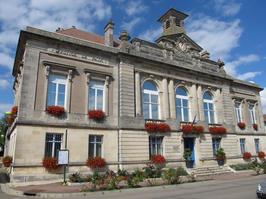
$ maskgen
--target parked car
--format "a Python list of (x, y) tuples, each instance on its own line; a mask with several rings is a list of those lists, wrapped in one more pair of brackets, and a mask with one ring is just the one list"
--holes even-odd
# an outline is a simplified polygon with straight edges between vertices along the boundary
[(258, 187), (256, 193), (258, 199), (266, 199), (266, 181), (258, 185)]

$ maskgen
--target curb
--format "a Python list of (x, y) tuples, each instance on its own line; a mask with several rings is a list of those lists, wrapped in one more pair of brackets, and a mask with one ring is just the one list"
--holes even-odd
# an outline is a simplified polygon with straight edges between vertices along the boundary
[(1, 190), (5, 193), (9, 195), (22, 196), (24, 195), (23, 191), (20, 191), (12, 189), (7, 185), (9, 184), (1, 184)]

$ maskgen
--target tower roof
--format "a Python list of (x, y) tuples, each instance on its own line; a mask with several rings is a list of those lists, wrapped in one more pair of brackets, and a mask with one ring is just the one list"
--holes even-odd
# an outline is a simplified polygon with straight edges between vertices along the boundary
[(160, 17), (157, 21), (162, 23), (168, 18), (171, 16), (173, 16), (181, 19), (182, 20), (183, 20), (189, 16), (189, 15), (182, 12), (176, 10), (171, 7), (164, 15)]

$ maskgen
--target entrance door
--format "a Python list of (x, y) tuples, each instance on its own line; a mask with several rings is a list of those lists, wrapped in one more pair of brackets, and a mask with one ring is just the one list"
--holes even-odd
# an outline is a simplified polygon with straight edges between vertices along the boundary
[(189, 148), (191, 152), (192, 151), (193, 152), (192, 156), (192, 160), (194, 160), (193, 166), (195, 166), (195, 161), (194, 146), (194, 139), (192, 138), (184, 138), (184, 151), (185, 149), (185, 148)]

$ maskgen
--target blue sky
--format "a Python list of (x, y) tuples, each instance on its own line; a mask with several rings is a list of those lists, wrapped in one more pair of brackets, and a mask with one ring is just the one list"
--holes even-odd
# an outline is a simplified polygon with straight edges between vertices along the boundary
[(266, 53), (266, 23), (265, 0), (191, 0), (187, 1), (181, 0), (76, 0), (48, 0), (44, 1), (36, 0), (0, 0), (0, 114), (0, 118), (7, 111), (11, 111), (13, 104), (13, 86), (14, 78), (11, 74), (20, 30), (25, 30), (27, 26), (31, 26), (54, 32), (58, 27), (66, 29), (75, 26), (76, 28), (102, 35), (104, 35), (104, 27), (110, 19), (115, 22), (114, 37), (118, 39), (118, 35), (126, 29), (132, 39), (136, 37), (153, 42), (162, 35), (162, 25), (156, 20), (160, 17), (173, 6), (173, 8), (190, 15), (185, 21), (185, 27), (188, 36), (200, 45), (203, 49), (208, 51), (212, 60), (216, 61), (220, 59), (225, 62), (225, 69), (229, 75), (240, 79), (257, 83), (264, 89), (261, 93), (261, 98), (264, 114), (266, 114), (266, 83), (265, 79)]

